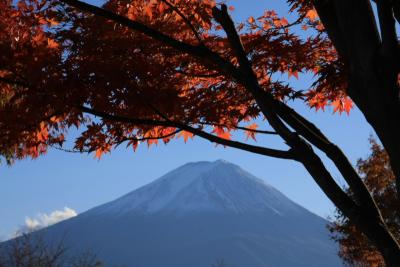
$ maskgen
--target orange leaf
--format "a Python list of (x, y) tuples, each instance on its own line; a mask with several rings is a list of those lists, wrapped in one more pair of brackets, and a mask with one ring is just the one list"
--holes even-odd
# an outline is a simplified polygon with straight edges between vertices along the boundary
[(54, 19), (49, 19), (48, 22), (49, 22), (51, 26), (55, 26), (59, 25), (59, 22)]
[(274, 25), (277, 27), (283, 27), (288, 25), (289, 23), (287, 19), (285, 18), (280, 18), (282, 19), (277, 19), (273, 21)]
[(99, 148), (100, 149), (96, 149), (95, 158), (99, 159), (100, 160), (103, 153), (103, 150)]
[(190, 132), (185, 131), (181, 131), (178, 135), (178, 137), (182, 137), (184, 138), (184, 142), (186, 143), (190, 137), (192, 139), (194, 135)]
[[(251, 138), (255, 141), (256, 141), (254, 129), (255, 131), (258, 127), (259, 126), (255, 123), (254, 123), (246, 127), (247, 128), (251, 131), (249, 131), (245, 131), (246, 136), (246, 140), (250, 138)], [(252, 131), (250, 130), (254, 130)]]
[(214, 127), (213, 133), (216, 133), (218, 137), (221, 137), (219, 138), (230, 140), (231, 138), (231, 133), (227, 130), (226, 132), (223, 127)]
[(47, 141), (49, 135), (48, 133), (48, 129), (44, 122), (43, 122), (41, 123), (40, 124), (40, 128), (41, 128), (39, 132), (36, 134), (38, 135), (36, 135), (39, 142), (43, 142)]
[(134, 139), (130, 141), (129, 141), (127, 145), (128, 148), (131, 144), (132, 145), (134, 152), (135, 152), (137, 148), (140, 143), (138, 140)]
[(348, 116), (350, 112), (350, 111), (353, 107), (353, 103), (351, 99), (347, 97), (343, 100), (343, 106), (344, 110), (347, 114)]
[(152, 7), (149, 5), (145, 8), (145, 11), (146, 15), (149, 17), (150, 21), (153, 17)]
[(158, 139), (148, 139), (147, 142), (149, 148), (152, 144), (153, 144), (157, 145), (158, 143)]
[(158, 10), (160, 14), (163, 14), (166, 9), (166, 7), (165, 7), (163, 2), (160, 2), (159, 7), (158, 5)]
[(251, 24), (252, 24), (256, 21), (255, 20), (253, 16), (252, 16), (248, 18), (248, 22)]
[(324, 109), (328, 102), (325, 96), (321, 93), (317, 93), (309, 99), (308, 98), (308, 102), (311, 108), (312, 107), (316, 109), (317, 112), (320, 108), (321, 109), (324, 111)]
[(41, 43), (45, 41), (45, 37), (42, 33), (38, 33), (38, 34), (32, 37), (32, 40), (35, 45), (40, 45)]
[(339, 99), (334, 100), (331, 104), (334, 108), (333, 114), (334, 113), (335, 113), (339, 111), (339, 115), (340, 114), (343, 112), (342, 101)]
[(293, 76), (297, 79), (299, 79), (298, 72), (299, 71), (292, 71), (291, 68), (288, 72), (288, 77), (290, 80), (291, 76)]
[(315, 21), (318, 17), (318, 15), (315, 9), (313, 9), (309, 10), (306, 14), (306, 17), (312, 21)]
[(59, 44), (55, 41), (52, 39), (48, 38), (47, 41), (49, 49), (50, 48), (58, 48)]

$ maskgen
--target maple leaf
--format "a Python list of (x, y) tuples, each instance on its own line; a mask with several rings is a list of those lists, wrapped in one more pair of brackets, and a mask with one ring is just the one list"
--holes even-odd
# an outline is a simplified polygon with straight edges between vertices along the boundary
[(312, 21), (315, 21), (318, 17), (317, 11), (314, 9), (309, 10), (306, 14), (306, 17)]
[(140, 143), (137, 139), (132, 139), (127, 143), (126, 147), (132, 146), (132, 147), (134, 151), (135, 153), (137, 149), (137, 148)]
[(347, 98), (344, 98), (343, 103), (343, 107), (344, 111), (348, 114), (346, 115), (349, 115), (351, 110), (353, 107), (353, 102), (350, 98), (346, 97)]
[(343, 104), (341, 99), (335, 99), (334, 102), (333, 100), (331, 104), (334, 108), (333, 113), (339, 112), (340, 115), (343, 111)]
[(276, 27), (283, 27), (288, 25), (289, 23), (287, 19), (286, 18), (282, 18), (280, 19), (275, 19), (273, 22)]
[(153, 144), (157, 145), (158, 143), (158, 139), (148, 139), (147, 141), (146, 139), (148, 146), (149, 147)]
[(49, 136), (48, 129), (44, 122), (40, 123), (40, 129), (37, 133), (37, 139), (39, 142), (43, 142), (47, 141), (47, 140)]
[(163, 14), (164, 12), (167, 8), (167, 6), (163, 3), (165, 2), (160, 2), (158, 6), (158, 10), (160, 14)]
[(101, 159), (103, 152), (103, 150), (99, 148), (100, 149), (96, 149), (95, 154), (95, 159), (96, 157), (99, 161)]
[(178, 138), (181, 137), (183, 137), (185, 143), (187, 142), (190, 137), (192, 139), (194, 137), (193, 133), (186, 131), (182, 130), (184, 131), (182, 131), (178, 134)]
[(230, 131), (226, 130), (222, 127), (217, 126), (215, 127), (214, 128), (212, 132), (217, 134), (218, 137), (229, 140), (231, 139), (231, 135)]
[(35, 16), (38, 20), (39, 24), (44, 25), (48, 24), (48, 22), (45, 18), (41, 16), (35, 15)]
[(289, 69), (288, 72), (288, 76), (289, 80), (293, 75), (298, 81), (299, 77), (298, 71), (292, 71), (292, 69)]
[(259, 126), (255, 123), (252, 124), (245, 127), (248, 129), (250, 129), (245, 131), (246, 137), (246, 139), (252, 138), (255, 142), (256, 141), (255, 134), (257, 134), (253, 131), (256, 130), (258, 127)]
[(313, 93), (310, 97), (309, 95), (308, 102), (309, 106), (316, 109), (317, 112), (320, 109), (325, 110), (325, 106), (328, 104), (328, 100), (326, 99), (325, 94), (312, 92)]
[(47, 41), (47, 46), (52, 49), (58, 48), (59, 46), (59, 45), (55, 40), (48, 38)]
[(153, 12), (152, 7), (150, 4), (146, 6), (145, 9), (145, 14), (149, 17), (150, 21), (153, 17)]
[(51, 27), (52, 26), (56, 26), (60, 24), (60, 22), (55, 19), (51, 18), (49, 19), (48, 20), (48, 21)]
[(353, 101), (348, 97), (342, 97), (344, 98), (339, 98), (334, 100), (331, 104), (334, 108), (333, 114), (334, 113), (339, 112), (340, 115), (343, 111), (347, 113), (347, 115), (349, 115), (351, 110), (353, 107)]
[(255, 23), (255, 20), (253, 16), (252, 16), (248, 18), (248, 22), (251, 24)]

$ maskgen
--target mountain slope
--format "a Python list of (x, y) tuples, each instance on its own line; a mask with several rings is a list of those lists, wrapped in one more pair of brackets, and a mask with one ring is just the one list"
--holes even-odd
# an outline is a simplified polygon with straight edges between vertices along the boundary
[(118, 199), (90, 210), (73, 218), (38, 232), (49, 239), (65, 237), (66, 245), (78, 250), (89, 248), (98, 253), (99, 257), (109, 263), (128, 266), (149, 267), (208, 267), (217, 259), (222, 259), (236, 267), (257, 267), (276, 266), (283, 267), (304, 266), (327, 267), (342, 266), (336, 254), (337, 247), (329, 238), (325, 220), (313, 214), (290, 200), (277, 190), (233, 164), (221, 160), (214, 162), (200, 162), (187, 164), (167, 174), (153, 182)]

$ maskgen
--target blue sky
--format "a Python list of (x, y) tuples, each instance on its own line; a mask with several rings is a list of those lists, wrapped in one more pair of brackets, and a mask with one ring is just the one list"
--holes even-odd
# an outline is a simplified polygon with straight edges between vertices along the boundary
[[(137, 152), (122, 147), (105, 156), (99, 161), (94, 159), (93, 155), (68, 153), (52, 150), (46, 155), (36, 160), (27, 160), (19, 161), (11, 167), (0, 166), (0, 217), (0, 239), (4, 239), (23, 224), (26, 217), (33, 217), (40, 213), (48, 213), (68, 207), (80, 213), (99, 204), (110, 201), (155, 179), (169, 171), (188, 162), (223, 159), (237, 164), (272, 185), (292, 199), (310, 210), (324, 217), (331, 215), (334, 209), (332, 205), (316, 185), (303, 167), (295, 162), (269, 158), (230, 148), (217, 147), (209, 142), (196, 137), (185, 145), (182, 139), (171, 142), (167, 145), (159, 144), (148, 149), (146, 145), (140, 146)], [(356, 108), (349, 115), (333, 115), (329, 107), (326, 112), (316, 112), (297, 102), (294, 107), (316, 124), (337, 144), (343, 149), (353, 163), (360, 157), (365, 157), (368, 153), (368, 137), (374, 132)], [(276, 9), (283, 15), (288, 11), (285, 1), (269, 0), (271, 1), (242, 0), (229, 2), (235, 6), (234, 16), (237, 22), (251, 15), (255, 16), (260, 15), (265, 8)], [(258, 139), (258, 145), (280, 146), (276, 139), (266, 138)], [(327, 162), (334, 175), (341, 185), (343, 183), (338, 172)], [(297, 82), (300, 87), (305, 86), (308, 79), (301, 79)], [(244, 140), (241, 135), (238, 140)]]

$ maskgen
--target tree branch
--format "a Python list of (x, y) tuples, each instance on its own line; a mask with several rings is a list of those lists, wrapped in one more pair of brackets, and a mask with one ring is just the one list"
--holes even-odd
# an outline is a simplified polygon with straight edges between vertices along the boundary
[(87, 107), (81, 106), (76, 107), (83, 112), (100, 117), (104, 119), (114, 121), (127, 123), (134, 124), (151, 125), (156, 126), (175, 127), (186, 131), (215, 143), (247, 151), (254, 153), (277, 158), (286, 159), (294, 159), (293, 151), (285, 151), (273, 149), (257, 146), (247, 144), (218, 137), (212, 134), (205, 132), (199, 128), (195, 128), (191, 126), (177, 122), (171, 121), (162, 121), (158, 120), (146, 119), (129, 118), (124, 116), (114, 115), (105, 112), (99, 111)]
[(246, 127), (236, 126), (230, 126), (223, 124), (207, 123), (201, 122), (197, 124), (211, 126), (213, 126), (229, 128), (233, 128), (233, 129), (246, 131), (255, 133), (264, 134), (277, 135), (279, 134), (274, 131), (263, 130), (251, 129)]
[(131, 20), (124, 16), (119, 15), (108, 10), (77, 0), (59, 0), (82, 11), (110, 20), (146, 35), (152, 38), (178, 50), (184, 53), (187, 53), (210, 63), (215, 64), (224, 71), (228, 76), (239, 77), (237, 70), (232, 64), (224, 59), (218, 54), (212, 51), (202, 44), (195, 46), (175, 39), (159, 31), (149, 27), (139, 22)]
[(352, 220), (358, 221), (360, 220), (360, 216), (357, 211), (359, 210), (359, 206), (338, 186), (334, 179), (326, 168), (321, 160), (309, 146), (304, 144), (299, 148), (297, 153), (301, 153), (298, 157), (300, 162), (301, 162), (313, 178), (314, 180), (333, 203), (348, 217)]
[(294, 110), (289, 107), (285, 104), (277, 101), (276, 108), (278, 111), (279, 116), (302, 136), (308, 141), (326, 154), (329, 159), (331, 159), (342, 175), (350, 187), (351, 191), (355, 194), (358, 204), (365, 207), (372, 212), (375, 211), (375, 216), (382, 218), (378, 208), (368, 189), (348, 159), (339, 147), (329, 141), (329, 140), (317, 127)]
[(264, 92), (259, 85), (257, 78), (252, 68), (250, 61), (249, 61), (240, 37), (230, 16), (229, 15), (227, 6), (222, 3), (220, 10), (216, 7), (213, 8), (213, 16), (223, 28), (227, 35), (229, 41), (237, 57), (240, 66), (241, 74), (238, 78), (238, 81), (242, 83), (253, 95), (261, 109), (261, 110), (272, 126), (276, 131), (293, 149), (295, 140), (295, 134), (288, 129), (277, 116), (272, 108), (273, 99), (272, 95)]
[(194, 34), (199, 43), (202, 43), (202, 40), (198, 32), (195, 28), (194, 26), (190, 21), (177, 7), (172, 4), (167, 0), (160, 0), (167, 5), (179, 15), (190, 28)]
[[(351, 186), (355, 187), (355, 191), (366, 201), (369, 207), (376, 209), (376, 205), (365, 186), (342, 152), (337, 147), (330, 143), (326, 137), (312, 124), (300, 116), (301, 117), (291, 117), (290, 108), (285, 104), (275, 100), (272, 95), (264, 91), (259, 87), (257, 79), (253, 71), (239, 36), (229, 15), (226, 6), (222, 4), (221, 9), (213, 8), (213, 14), (215, 18), (221, 25), (225, 31), (232, 46), (237, 56), (241, 68), (246, 76), (246, 88), (250, 89), (261, 109), (272, 126), (277, 132), (288, 144), (296, 155), (296, 159), (303, 164), (327, 196), (349, 217), (356, 218), (354, 210), (359, 208), (344, 191), (340, 188), (327, 170), (319, 157), (315, 154), (310, 146), (302, 139), (297, 134), (303, 134), (311, 143), (315, 143), (317, 147), (325, 151), (330, 158), (334, 161), (345, 176), (346, 180), (350, 181)], [(292, 133), (281, 120), (281, 118), (298, 132)], [(378, 214), (374, 214), (377, 219), (382, 219), (378, 210)], [(359, 205), (363, 204), (362, 200)]]
[(150, 140), (158, 140), (166, 138), (171, 137), (182, 131), (183, 130), (179, 129), (175, 131), (174, 131), (171, 133), (165, 135), (159, 136), (142, 137), (138, 138), (134, 137), (127, 137), (120, 140), (118, 142), (116, 146), (116, 147), (123, 143), (123, 142), (130, 141), (137, 141), (135, 142)]

